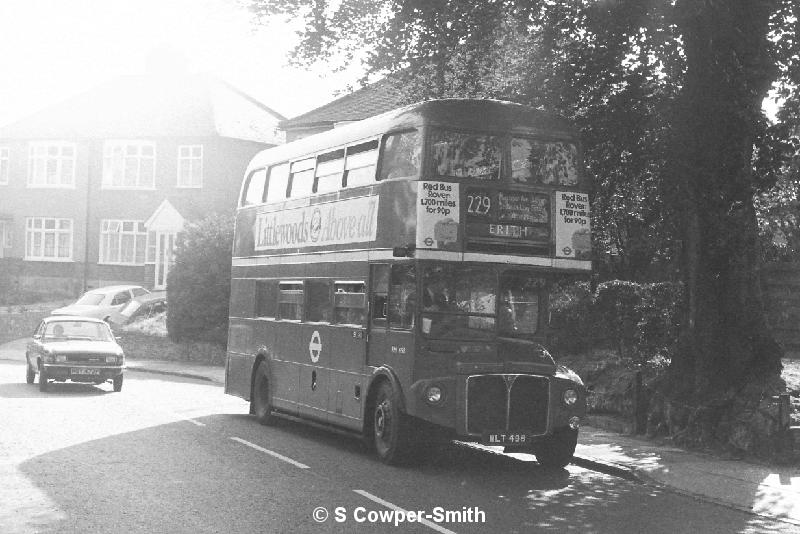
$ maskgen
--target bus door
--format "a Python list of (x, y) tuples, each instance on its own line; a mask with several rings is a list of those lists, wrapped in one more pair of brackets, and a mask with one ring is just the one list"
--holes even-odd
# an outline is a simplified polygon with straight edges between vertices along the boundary
[(414, 351), (414, 337), (413, 333), (416, 303), (416, 282), (415, 267), (413, 263), (397, 263), (392, 265), (378, 264), (372, 266), (372, 283), (368, 353), (368, 365), (376, 367), (384, 365), (392, 369), (403, 384), (410, 384), (412, 378)]

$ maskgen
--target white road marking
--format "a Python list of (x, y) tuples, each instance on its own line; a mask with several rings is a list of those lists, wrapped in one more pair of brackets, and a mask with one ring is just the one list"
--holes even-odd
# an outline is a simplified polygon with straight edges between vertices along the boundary
[(203, 427), (207, 425), (204, 423), (199, 422), (189, 418), (185, 418), (184, 420), (193, 424), (197, 426)]
[[(356, 493), (370, 500), (388, 508), (399, 512), (403, 512), (407, 514), (409, 511), (404, 509), (367, 492), (363, 490), (352, 490)], [(456, 534), (455, 532), (440, 526), (437, 524), (425, 519), (420, 519), (419, 522), (432, 529), (443, 534)]]
[(272, 456), (283, 461), (302, 469), (309, 469), (309, 466), (296, 461), (290, 458), (270, 450), (264, 448), (240, 438), (236, 437), (231, 437), (231, 439), (259, 451)]

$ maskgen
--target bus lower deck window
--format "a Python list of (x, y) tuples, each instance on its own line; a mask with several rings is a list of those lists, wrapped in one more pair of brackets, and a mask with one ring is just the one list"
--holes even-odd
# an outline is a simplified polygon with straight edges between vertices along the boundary
[(362, 282), (337, 282), (334, 286), (334, 321), (339, 324), (364, 325), (366, 303), (365, 284)]

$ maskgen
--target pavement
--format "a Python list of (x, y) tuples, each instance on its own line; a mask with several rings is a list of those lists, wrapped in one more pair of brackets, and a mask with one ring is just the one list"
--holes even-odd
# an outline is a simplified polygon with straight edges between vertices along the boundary
[[(683, 449), (591, 426), (584, 425), (581, 429), (573, 463), (580, 466), (641, 483), (668, 489), (694, 498), (711, 502), (757, 515), (800, 525), (800, 466), (779, 466), (755, 463), (739, 459), (728, 459)], [(184, 362), (127, 359), (128, 370), (195, 378), (222, 385), (224, 381), (224, 367), (201, 365)], [(25, 338), (0, 345), (0, 360), (24, 361)]]

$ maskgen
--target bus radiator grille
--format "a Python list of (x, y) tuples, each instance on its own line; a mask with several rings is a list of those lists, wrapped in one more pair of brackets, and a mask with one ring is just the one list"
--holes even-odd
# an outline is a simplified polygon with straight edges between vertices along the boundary
[(548, 412), (549, 384), (547, 378), (527, 375), (482, 375), (469, 377), (467, 385), (467, 427), (470, 434), (477, 435), (488, 432), (496, 432), (500, 431), (538, 435), (546, 433)]

